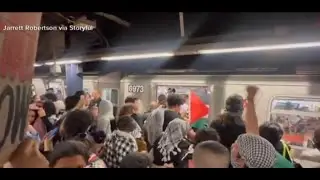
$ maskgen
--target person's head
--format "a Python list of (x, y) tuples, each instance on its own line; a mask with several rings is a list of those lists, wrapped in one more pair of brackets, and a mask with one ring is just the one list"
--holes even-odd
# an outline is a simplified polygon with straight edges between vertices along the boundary
[(320, 149), (320, 128), (317, 128), (314, 133), (313, 139), (314, 147), (318, 149), (319, 151)]
[(52, 152), (49, 157), (49, 166), (52, 168), (83, 168), (87, 166), (90, 155), (88, 147), (83, 143), (79, 141), (78, 141), (68, 140), (70, 141), (65, 141), (57, 144)]
[(68, 96), (65, 100), (65, 110), (68, 111), (76, 107), (76, 106), (79, 101), (81, 99), (76, 96)]
[(45, 112), (47, 117), (49, 117), (56, 114), (56, 109), (55, 104), (51, 101), (47, 101), (43, 103), (43, 108)]
[(133, 115), (135, 111), (134, 109), (134, 105), (131, 103), (127, 103), (125, 104), (121, 107), (119, 111), (119, 115), (118, 115), (119, 117), (124, 116), (129, 116)]
[(58, 100), (57, 96), (52, 92), (49, 92), (44, 95), (46, 99), (51, 101), (54, 102)]
[(120, 168), (151, 168), (153, 164), (152, 158), (146, 153), (137, 152), (133, 152), (125, 156), (122, 160), (120, 164)]
[(267, 140), (274, 146), (276, 146), (281, 141), (283, 134), (284, 133), (282, 128), (278, 123), (272, 122), (264, 122), (259, 128), (259, 135)]
[(244, 122), (241, 115), (240, 117), (239, 114), (235, 114), (227, 112), (220, 115), (219, 115), (217, 119), (211, 122), (210, 127), (214, 129), (219, 133), (220, 139), (220, 143), (222, 144), (229, 149), (231, 148), (231, 145), (235, 142), (239, 135), (246, 133), (246, 130)]
[(99, 100), (97, 99), (101, 98), (102, 93), (100, 89), (96, 89), (92, 92), (92, 96), (93, 100)]
[(225, 105), (227, 107), (225, 107), (227, 112), (232, 113), (237, 113), (241, 115), (242, 115), (243, 109), (243, 97), (237, 94), (233, 95), (232, 95), (227, 98)]
[(100, 101), (98, 109), (99, 115), (100, 116), (106, 116), (111, 119), (113, 119), (114, 118), (113, 113), (113, 105), (111, 101), (105, 100), (101, 100), (101, 103)]
[(219, 142), (220, 140), (219, 134), (218, 133), (215, 129), (211, 128), (204, 128), (206, 129), (201, 129), (197, 131), (194, 140), (195, 138), (195, 145), (204, 141), (215, 141)]
[(117, 126), (118, 130), (130, 133), (131, 132), (132, 132), (137, 128), (137, 124), (136, 124), (134, 119), (130, 116), (121, 116), (117, 121)]
[(36, 95), (32, 96), (32, 103), (37, 103), (35, 102), (41, 101), (41, 100), (39, 95)]
[(90, 150), (90, 152), (97, 153), (101, 150), (101, 148), (103, 145), (107, 136), (105, 132), (97, 129), (95, 126), (90, 126), (86, 132), (86, 133), (81, 134), (77, 136), (74, 138), (72, 139), (74, 140), (83, 142)]
[(167, 98), (166, 95), (162, 94), (160, 94), (157, 99), (158, 103), (158, 105), (165, 106), (166, 106), (167, 102)]
[(190, 95), (185, 94), (184, 93), (183, 98), (186, 104), (187, 102), (188, 104), (189, 96)]
[(80, 99), (80, 96), (84, 96), (86, 93), (85, 92), (81, 90), (82, 91), (78, 91), (73, 95), (79, 97)]
[(38, 110), (30, 109), (29, 108), (28, 115), (28, 123), (31, 125), (34, 123), (39, 116), (38, 114)]
[(227, 168), (229, 167), (230, 159), (230, 154), (228, 149), (217, 141), (212, 141), (208, 140), (210, 141), (204, 141), (196, 145), (193, 155), (193, 159), (195, 167), (198, 168)]
[(167, 93), (170, 94), (175, 94), (176, 93), (176, 89), (174, 88), (168, 88)]
[(276, 155), (277, 153), (275, 149), (271, 143), (267, 140), (257, 135), (249, 134), (241, 134), (232, 146), (231, 153), (231, 163), (234, 168), (246, 168), (244, 167), (253, 168), (273, 168), (276, 162)]
[(150, 112), (157, 108), (158, 107), (158, 103), (156, 101), (152, 101), (149, 106), (149, 112)]
[(181, 104), (182, 105), (184, 104), (184, 100), (183, 99), (180, 95), (176, 94), (170, 94), (169, 96), (168, 94), (167, 101), (168, 108), (177, 112), (181, 112), (180, 111)]
[(126, 96), (125, 103), (131, 103), (135, 106), (134, 107), (135, 112), (139, 112), (140, 103), (140, 99), (136, 97), (132, 96), (128, 96), (127, 98)]
[(62, 137), (66, 139), (70, 139), (80, 135), (83, 134), (85, 134), (88, 129), (92, 124), (93, 123), (93, 119), (92, 115), (88, 112), (83, 110), (75, 110), (68, 113), (65, 119), (62, 123), (60, 127), (60, 132)]

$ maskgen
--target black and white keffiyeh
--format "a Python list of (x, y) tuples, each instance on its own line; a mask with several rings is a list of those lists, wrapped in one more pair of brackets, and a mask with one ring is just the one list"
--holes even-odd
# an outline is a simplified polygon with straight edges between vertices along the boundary
[(276, 151), (272, 144), (270, 142), (263, 138), (259, 136), (251, 134), (241, 134), (236, 141), (236, 142), (239, 148), (239, 154), (244, 160), (247, 167), (252, 168), (272, 168), (276, 162)]
[(177, 118), (176, 118), (169, 123), (158, 144), (158, 147), (163, 157), (162, 160), (163, 162), (167, 162), (171, 160), (171, 152), (172, 154), (173, 155), (177, 155), (181, 150), (178, 146), (179, 144), (184, 138), (187, 134), (187, 133), (190, 128), (190, 127), (187, 121)]
[(102, 158), (105, 162), (108, 168), (119, 168), (120, 163), (125, 156), (130, 153), (138, 151), (138, 147), (135, 139), (131, 134), (121, 131), (117, 130), (110, 134), (107, 138), (107, 139), (105, 143), (105, 148), (103, 153)]

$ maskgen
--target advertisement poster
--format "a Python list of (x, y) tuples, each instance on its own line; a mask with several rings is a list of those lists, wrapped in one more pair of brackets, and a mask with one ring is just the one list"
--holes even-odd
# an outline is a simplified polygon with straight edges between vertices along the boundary
[(180, 111), (181, 116), (189, 122), (193, 128), (199, 129), (204, 127), (207, 126), (208, 122), (208, 118), (210, 106), (209, 104), (210, 98), (210, 93), (208, 87), (200, 87), (180, 86), (157, 86), (157, 97), (161, 94), (169, 95), (169, 94), (173, 93), (181, 95), (184, 99), (186, 103), (182, 105)]
[(289, 144), (299, 146), (308, 147), (308, 145), (312, 139), (313, 133), (316, 128), (320, 127), (320, 99), (294, 99), (288, 98), (286, 99), (282, 98), (280, 99), (275, 99), (272, 101), (271, 110), (270, 121), (276, 122), (282, 125), (285, 133), (283, 137), (283, 140), (287, 141)]

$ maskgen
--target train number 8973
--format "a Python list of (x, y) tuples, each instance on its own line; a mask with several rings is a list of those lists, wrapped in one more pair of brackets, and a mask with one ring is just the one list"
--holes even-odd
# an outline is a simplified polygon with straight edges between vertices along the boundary
[(128, 92), (131, 93), (143, 93), (144, 91), (144, 87), (141, 85), (128, 85)]

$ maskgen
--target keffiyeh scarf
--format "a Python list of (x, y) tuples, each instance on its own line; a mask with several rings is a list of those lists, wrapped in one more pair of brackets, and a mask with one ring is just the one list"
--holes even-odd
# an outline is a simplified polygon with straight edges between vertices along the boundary
[(177, 155), (181, 150), (178, 146), (181, 141), (182, 140), (183, 140), (187, 133), (187, 132), (190, 128), (190, 127), (187, 121), (177, 118), (176, 118), (169, 123), (158, 144), (158, 147), (163, 157), (162, 160), (163, 162), (167, 162), (171, 160), (171, 155)]

